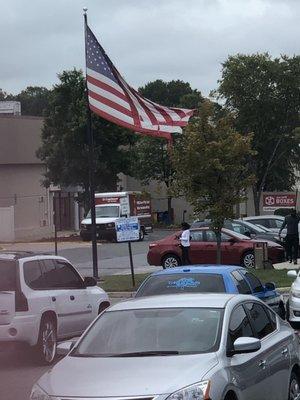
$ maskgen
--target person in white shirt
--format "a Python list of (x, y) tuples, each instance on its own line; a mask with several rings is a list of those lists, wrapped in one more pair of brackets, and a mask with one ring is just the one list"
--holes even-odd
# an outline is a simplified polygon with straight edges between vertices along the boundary
[(182, 230), (182, 232), (180, 237), (179, 238), (181, 244), (180, 244), (182, 251), (182, 264), (185, 265), (190, 265), (191, 263), (189, 256), (190, 242), (190, 226), (188, 223), (184, 222), (181, 224)]

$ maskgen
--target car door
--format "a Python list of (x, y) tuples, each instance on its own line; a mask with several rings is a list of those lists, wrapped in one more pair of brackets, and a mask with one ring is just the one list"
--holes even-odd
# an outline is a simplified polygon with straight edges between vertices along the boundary
[[(267, 367), (262, 362), (266, 356), (264, 350), (260, 349), (259, 351), (247, 354), (236, 354), (230, 357), (228, 365), (228, 371), (231, 377), (231, 381), (237, 386), (242, 393), (243, 397), (243, 400), (261, 400), (272, 399), (272, 397), (268, 396), (269, 392), (268, 383), (269, 376)], [(234, 341), (240, 337), (254, 337), (255, 333), (253, 329), (246, 311), (242, 305), (238, 305), (232, 312), (229, 323), (227, 350), (229, 353), (233, 348)]]
[(55, 259), (56, 270), (56, 274), (55, 278), (57, 283), (67, 292), (67, 311), (64, 315), (66, 326), (69, 333), (73, 335), (83, 332), (92, 320), (92, 306), (89, 298), (88, 291), (84, 284), (82, 279), (72, 265), (63, 260)]
[(261, 340), (262, 350), (263, 351), (261, 360), (269, 374), (266, 384), (268, 387), (268, 398), (275, 400), (280, 400), (285, 399), (288, 391), (289, 377), (290, 373), (289, 368), (290, 361), (288, 344), (289, 338), (283, 333), (278, 332), (277, 327), (277, 319), (271, 311), (262, 304), (255, 302), (247, 302), (245, 305), (246, 311), (248, 315), (256, 337)]
[(207, 259), (205, 249), (206, 244), (204, 240), (204, 231), (202, 230), (192, 230), (190, 233), (191, 238), (190, 243), (190, 258), (192, 263), (195, 264), (199, 264), (208, 263)]
[[(238, 251), (239, 242), (232, 240), (234, 237), (224, 232), (221, 232), (221, 263), (228, 264), (239, 265), (239, 249)], [(205, 252), (207, 260), (207, 263), (215, 264), (217, 259), (217, 244), (216, 235), (214, 231), (210, 230), (206, 230), (205, 233), (206, 243), (205, 248)]]

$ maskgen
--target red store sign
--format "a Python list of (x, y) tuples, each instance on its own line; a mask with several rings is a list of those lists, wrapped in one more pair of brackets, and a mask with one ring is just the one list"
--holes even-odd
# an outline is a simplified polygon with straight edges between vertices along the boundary
[(296, 194), (294, 193), (288, 193), (286, 194), (263, 194), (263, 205), (264, 209), (266, 208), (270, 209), (285, 208), (292, 208), (296, 207)]

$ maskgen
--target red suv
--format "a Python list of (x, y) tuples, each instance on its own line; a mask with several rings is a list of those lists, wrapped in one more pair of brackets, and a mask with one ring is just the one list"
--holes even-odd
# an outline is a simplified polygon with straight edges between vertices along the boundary
[[(254, 268), (254, 244), (262, 241), (256, 240), (232, 231), (226, 229), (222, 229), (221, 242), (221, 260), (222, 264), (236, 265), (240, 265), (247, 268)], [(171, 268), (181, 265), (181, 250), (178, 238), (180, 231), (161, 240), (150, 243), (147, 257), (149, 265), (161, 265), (165, 268)], [(191, 229), (191, 236), (190, 257), (192, 264), (215, 264), (217, 248), (216, 237), (215, 232), (206, 227), (196, 229)], [(265, 241), (268, 245), (268, 258), (273, 263), (277, 263), (284, 260), (284, 250), (282, 246), (274, 242), (269, 241)]]

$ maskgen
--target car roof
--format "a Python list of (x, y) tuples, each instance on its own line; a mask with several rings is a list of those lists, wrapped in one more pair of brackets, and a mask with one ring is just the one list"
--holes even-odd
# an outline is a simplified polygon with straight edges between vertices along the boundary
[(43, 253), (28, 251), (8, 251), (2, 250), (4, 251), (0, 251), (0, 260), (18, 260), (26, 258), (31, 258), (37, 256), (41, 257), (42, 256), (60, 259), (64, 259), (64, 257), (56, 256), (52, 254), (48, 253)]
[(245, 217), (241, 220), (249, 221), (247, 220), (265, 219), (284, 219), (284, 217), (280, 215), (261, 215), (257, 216), (251, 216)]
[[(131, 300), (120, 302), (110, 307), (108, 311), (119, 311), (141, 309), (150, 309), (173, 308), (220, 308), (224, 308), (229, 301), (235, 297), (239, 297), (244, 300), (246, 295), (241, 295), (222, 293), (189, 293), (187, 294), (170, 294), (136, 298)], [(254, 299), (250, 295), (249, 298)]]
[(151, 274), (151, 276), (167, 275), (185, 273), (201, 273), (216, 274), (220, 274), (229, 273), (236, 270), (245, 270), (244, 268), (239, 266), (225, 265), (214, 265), (205, 264), (201, 265), (192, 265), (181, 267), (172, 268), (163, 270), (157, 271)]

